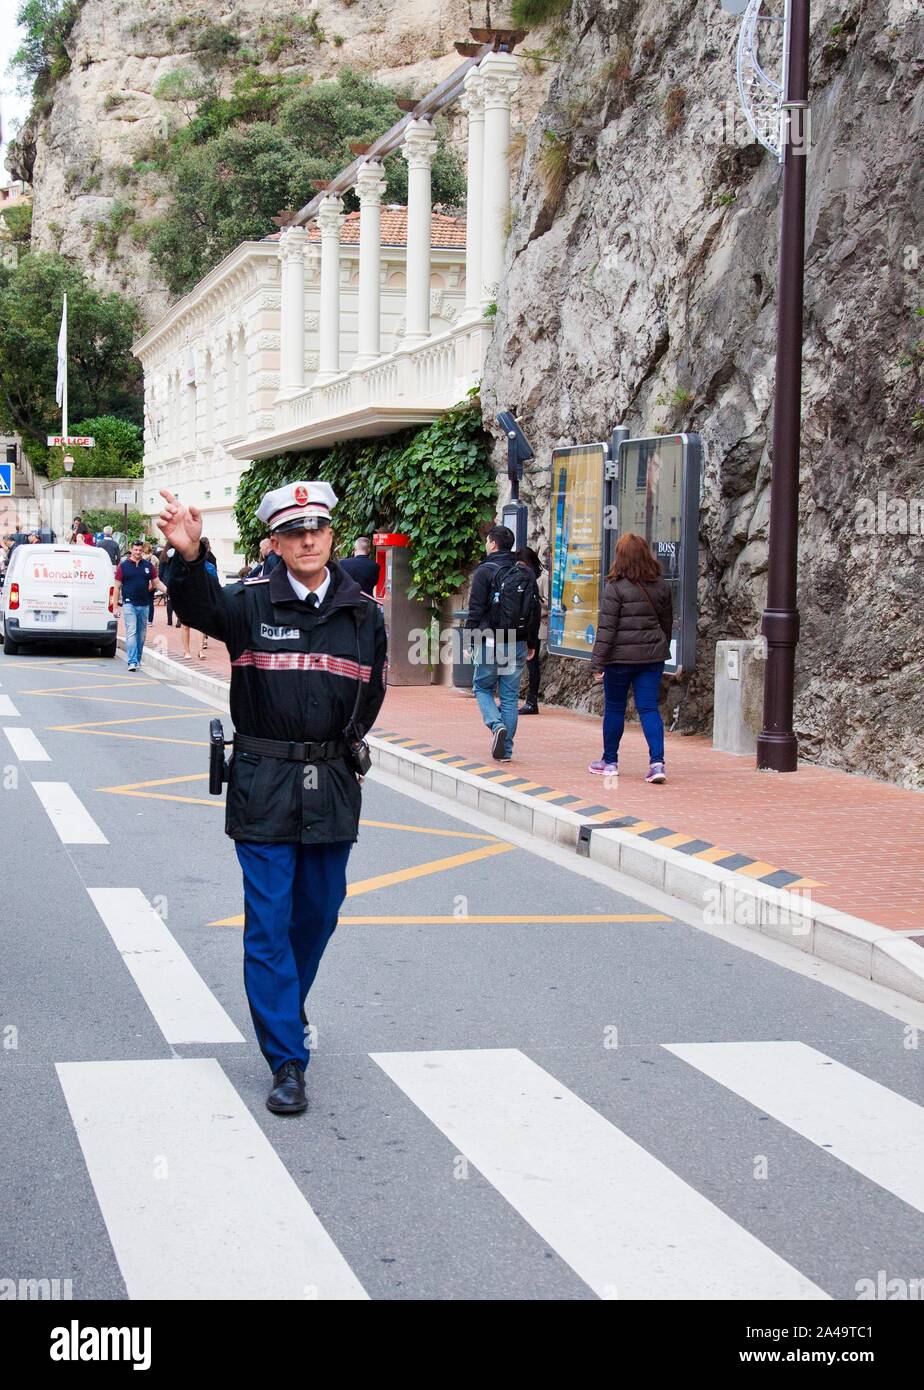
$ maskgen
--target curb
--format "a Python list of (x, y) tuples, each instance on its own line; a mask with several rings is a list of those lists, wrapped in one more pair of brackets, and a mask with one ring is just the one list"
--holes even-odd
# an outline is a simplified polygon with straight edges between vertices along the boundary
[[(573, 849), (595, 861), (701, 909), (705, 925), (747, 928), (924, 1003), (924, 950), (905, 937), (884, 927), (810, 900), (809, 890), (790, 891), (743, 879), (737, 874), (618, 829), (588, 821), (565, 808), (542, 803), (513, 789), (483, 782), (479, 777), (367, 734), (373, 766), (542, 839)], [(219, 705), (229, 706), (228, 683), (147, 650), (142, 655), (142, 668), (211, 695)]]
[(745, 880), (728, 869), (704, 862), (691, 861), (689, 856), (626, 832), (587, 821), (565, 808), (538, 803), (528, 796), (495, 784), (486, 784), (478, 777), (368, 735), (373, 766), (546, 840), (574, 849), (593, 860), (702, 909), (705, 925), (749, 928), (924, 1003), (924, 949), (889, 929), (811, 900), (809, 890), (791, 891)]

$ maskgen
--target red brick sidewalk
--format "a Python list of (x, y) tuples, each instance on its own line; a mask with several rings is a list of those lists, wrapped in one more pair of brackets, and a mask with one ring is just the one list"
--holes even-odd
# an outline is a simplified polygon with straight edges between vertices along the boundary
[[(587, 763), (600, 756), (600, 720), (594, 716), (547, 707), (538, 716), (520, 719), (512, 764), (503, 764), (503, 770), (595, 804), (704, 841), (740, 855), (818, 881), (811, 895), (821, 902), (895, 930), (924, 932), (924, 795), (845, 773), (803, 764), (795, 774), (757, 774), (750, 759), (716, 752), (707, 738), (667, 735), (666, 764), (670, 781), (658, 787), (643, 783), (648, 756), (638, 724), (628, 725), (621, 750), (619, 785), (608, 789), (603, 779), (587, 773)], [(479, 763), (491, 763), (490, 740), (471, 695), (444, 687), (390, 688), (375, 732), (420, 740)], [(167, 628), (164, 611), (158, 607), (148, 645), (176, 659), (183, 650), (176, 628)], [(205, 661), (198, 661), (195, 636), (192, 661), (182, 663), (228, 680), (230, 672), (226, 648), (210, 637)]]

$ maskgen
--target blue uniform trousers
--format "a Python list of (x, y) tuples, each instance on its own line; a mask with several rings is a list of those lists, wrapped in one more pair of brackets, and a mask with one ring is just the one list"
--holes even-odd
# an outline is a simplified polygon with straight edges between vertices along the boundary
[(349, 841), (312, 845), (288, 843), (267, 844), (234, 841), (243, 874), (245, 905), (244, 952), (245, 988), (259, 1046), (274, 1073), (289, 1059), (306, 1068), (310, 1058), (300, 1014), (346, 895), (346, 867), (352, 845)]

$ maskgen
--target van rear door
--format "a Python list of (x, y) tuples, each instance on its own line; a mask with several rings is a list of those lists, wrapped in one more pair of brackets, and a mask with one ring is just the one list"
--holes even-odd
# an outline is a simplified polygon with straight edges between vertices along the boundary
[(72, 599), (74, 583), (74, 565), (70, 547), (25, 546), (14, 577), (19, 586), (18, 616), (20, 627), (24, 630), (66, 633), (73, 630)]
[(114, 570), (111, 559), (103, 549), (81, 545), (72, 552), (74, 564), (74, 576), (72, 588), (72, 630), (81, 633), (107, 633), (108, 623), (114, 615), (109, 606), (114, 580)]

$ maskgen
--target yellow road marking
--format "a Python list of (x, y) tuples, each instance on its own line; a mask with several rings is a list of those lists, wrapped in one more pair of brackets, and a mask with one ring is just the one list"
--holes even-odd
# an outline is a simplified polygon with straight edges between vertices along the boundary
[(784, 885), (780, 891), (788, 891), (796, 889), (816, 887), (825, 885), (823, 881), (817, 881), (807, 877), (803, 877), (788, 884)]
[(463, 832), (455, 830), (439, 829), (387, 822), (361, 819), (359, 825), (368, 827), (393, 829), (403, 831), (447, 837), (454, 837), (495, 842), (496, 836), (483, 835), (473, 832)]
[[(106, 682), (87, 685), (79, 685), (57, 688), (41, 688), (18, 691), (22, 695), (56, 695), (69, 690), (89, 690), (101, 688), (118, 688), (117, 686)], [(151, 681), (142, 681), (135, 684), (142, 686), (159, 684), (159, 682)]]
[(196, 780), (206, 780), (209, 772), (199, 772), (201, 773), (179, 775), (131, 784), (97, 788), (96, 790), (102, 792), (131, 792), (142, 788), (176, 784)]
[(641, 834), (650, 830), (657, 828), (655, 824), (641, 821), (636, 824), (623, 827), (628, 833), (637, 834)]
[[(354, 882), (348, 886), (347, 897), (352, 897), (413, 879), (446, 871), (489, 857), (515, 849), (513, 844), (499, 842), (475, 850)], [(241, 915), (212, 922), (207, 925), (221, 925), (242, 926), (245, 918)]]
[(155, 722), (173, 719), (191, 718), (202, 713), (208, 713), (207, 708), (202, 710), (192, 710), (172, 715), (142, 716), (136, 716), (125, 719), (120, 719), (105, 721), (92, 721), (64, 726), (49, 726), (59, 728), (65, 728), (70, 731), (91, 730), (99, 728), (106, 728), (114, 725), (135, 724), (142, 722)]
[[(453, 925), (478, 924), (547, 924), (653, 922), (670, 922), (672, 918), (659, 914), (602, 914), (566, 916), (536, 915), (505, 916), (491, 915), (470, 915), (463, 917), (431, 915), (412, 916), (341, 916), (338, 921), (342, 925)], [(244, 926), (244, 917), (234, 917), (206, 924), (217, 926)]]
[(671, 918), (662, 914), (640, 914), (535, 915), (478, 915), (472, 914), (461, 917), (445, 915), (395, 916), (342, 916), (339, 921), (345, 924), (522, 924), (618, 923), (625, 922), (669, 922)]
[[(160, 704), (151, 700), (134, 700), (126, 699), (120, 700), (113, 697), (106, 697), (71, 695), (66, 693), (59, 696), (63, 699), (78, 700), (84, 698), (90, 702), (116, 703), (123, 706), (129, 706), (136, 705), (151, 708), (174, 709), (178, 707), (168, 704)], [(58, 691), (52, 691), (47, 693), (57, 695)], [(183, 709), (190, 709), (193, 707), (179, 707)], [(42, 692), (21, 692), (25, 693), (44, 693)], [(197, 709), (197, 713), (202, 711)], [(201, 709), (205, 709), (204, 705)]]
[(89, 728), (78, 725), (65, 725), (61, 726), (47, 726), (48, 731), (54, 731), (75, 732), (95, 736), (160, 742), (178, 745), (201, 747), (208, 747), (208, 740), (189, 740), (157, 736), (122, 733), (111, 731), (105, 728)]
[(676, 832), (657, 841), (660, 846), (674, 848), (690, 842), (698, 837), (696, 837), (683, 832)]

